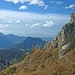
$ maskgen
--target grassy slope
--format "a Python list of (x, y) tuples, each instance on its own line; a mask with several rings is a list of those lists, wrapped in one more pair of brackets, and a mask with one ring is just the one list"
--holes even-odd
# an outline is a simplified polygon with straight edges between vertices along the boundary
[[(4, 75), (75, 75), (75, 57), (74, 59), (75, 55), (75, 49), (73, 49), (68, 53), (58, 60), (58, 48), (54, 49), (50, 49), (52, 50), (48, 49), (47, 50), (43, 50), (39, 51), (41, 50), (36, 50), (35, 52), (30, 55), (25, 57), (25, 59), (21, 62), (17, 64), (15, 64), (15, 65), (10, 67), (2, 72), (6, 74)], [(3, 75), (2, 73), (1, 75)], [(17, 68), (14, 68), (15, 67)]]

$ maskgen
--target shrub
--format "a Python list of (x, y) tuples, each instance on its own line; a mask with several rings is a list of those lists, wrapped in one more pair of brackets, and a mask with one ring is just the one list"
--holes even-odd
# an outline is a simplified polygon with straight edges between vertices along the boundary
[(11, 67), (10, 67), (7, 72), (8, 73), (15, 73), (17, 69), (17, 67), (15, 66)]
[(52, 75), (59, 75), (57, 73), (53, 73)]

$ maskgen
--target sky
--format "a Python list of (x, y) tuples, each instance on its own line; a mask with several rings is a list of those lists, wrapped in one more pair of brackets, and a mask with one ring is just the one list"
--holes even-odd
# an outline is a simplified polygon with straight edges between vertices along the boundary
[(70, 17), (71, 13), (75, 12), (75, 0), (0, 0), (0, 32), (4, 33), (5, 34), (13, 34), (22, 36), (26, 36), (41, 37), (52, 37), (57, 36), (60, 31), (61, 30), (63, 25), (64, 25), (70, 21)]

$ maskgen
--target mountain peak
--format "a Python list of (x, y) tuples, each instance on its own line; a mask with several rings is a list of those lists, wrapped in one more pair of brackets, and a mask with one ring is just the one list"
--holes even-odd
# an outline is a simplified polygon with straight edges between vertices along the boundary
[(71, 18), (70, 22), (72, 23), (75, 22), (75, 12), (71, 14)]
[(75, 48), (75, 13), (72, 13), (71, 16), (71, 21), (62, 27), (62, 30), (61, 30), (56, 38), (57, 39), (55, 39), (51, 42), (50, 42), (45, 45), (45, 49), (50, 48), (59, 48), (59, 58), (66, 54), (67, 53), (72, 49)]

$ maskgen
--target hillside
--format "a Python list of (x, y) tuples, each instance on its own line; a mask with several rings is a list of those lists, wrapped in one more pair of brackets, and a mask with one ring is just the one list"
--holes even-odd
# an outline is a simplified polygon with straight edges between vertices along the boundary
[(6, 39), (15, 44), (23, 42), (27, 37), (20, 36), (12, 34), (10, 34), (6, 35), (0, 32), (0, 35), (1, 37)]
[(7, 69), (0, 73), (3, 73), (0, 75), (5, 75), (3, 74), (9, 75), (13, 75), (11, 74), (16, 75), (75, 75), (75, 62), (74, 64), (75, 60), (75, 57), (74, 59), (75, 55), (75, 49), (72, 50), (63, 57), (57, 61), (58, 57), (58, 53), (57, 55), (58, 49), (54, 49), (52, 50), (42, 50), (44, 51), (36, 50), (32, 55), (25, 57), (25, 59), (21, 62), (19, 63), (7, 68)]
[(0, 46), (1, 50), (3, 48), (8, 48), (15, 45), (15, 44), (11, 42), (7, 39), (4, 38), (0, 36)]
[(31, 54), (25, 57), (24, 60), (23, 60), (19, 63), (17, 63), (13, 65), (2, 71), (0, 75), (75, 75), (75, 57), (74, 59), (75, 55), (75, 13), (72, 13), (71, 16), (71, 21), (64, 26), (63, 27), (61, 31), (59, 32), (58, 36), (56, 36), (52, 42), (46, 43), (46, 44), (42, 50), (37, 49)]
[(30, 52), (33, 48), (43, 48), (46, 43), (46, 42), (42, 40), (39, 38), (28, 37), (28, 38), (21, 43), (18, 44), (10, 48), (6, 49), (4, 49), (0, 50), (0, 57), (4, 57), (5, 59), (10, 60), (10, 61), (16, 59), (14, 60), (18, 60), (18, 57), (19, 59), (22, 55), (23, 54), (26, 52)]
[(0, 33), (0, 48), (9, 48), (17, 44), (18, 43), (19, 43), (23, 42), (26, 38), (27, 37), (23, 37), (11, 34), (7, 35), (6, 35), (2, 33)]
[(12, 34), (7, 34), (9, 35), (5, 35), (7, 39), (10, 39), (8, 40), (15, 44), (23, 42), (27, 37), (19, 36)]
[[(1, 50), (3, 48), (9, 48), (16, 45), (17, 44), (22, 43), (25, 39), (26, 41), (27, 37), (15, 35), (14, 34), (10, 34), (6, 35), (0, 32), (0, 46)], [(50, 40), (49, 37), (40, 37), (41, 39), (47, 41), (51, 41), (53, 39), (52, 36)]]

